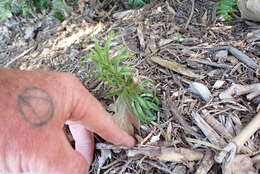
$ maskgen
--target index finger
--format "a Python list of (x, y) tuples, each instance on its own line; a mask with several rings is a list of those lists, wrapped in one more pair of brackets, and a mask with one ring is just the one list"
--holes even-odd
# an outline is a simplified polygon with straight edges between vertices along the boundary
[(79, 89), (75, 90), (75, 92), (72, 105), (72, 112), (71, 116), (68, 120), (78, 121), (80, 122), (89, 130), (96, 133), (106, 140), (116, 145), (119, 145), (134, 146), (135, 142), (135, 140), (130, 135), (119, 128), (113, 120), (111, 116), (102, 106), (93, 95), (86, 90), (82, 85)]

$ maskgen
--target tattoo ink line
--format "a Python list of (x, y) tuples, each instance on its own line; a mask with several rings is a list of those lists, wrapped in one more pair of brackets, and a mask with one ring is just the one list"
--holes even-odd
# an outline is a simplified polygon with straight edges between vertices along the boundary
[[(32, 125), (37, 127), (45, 125), (53, 118), (55, 110), (55, 107), (53, 101), (51, 97), (46, 90), (36, 87), (32, 87), (28, 88), (25, 88), (17, 97), (17, 105), (18, 111), (23, 119)], [(47, 109), (46, 111), (39, 113), (39, 108), (42, 109), (40, 107), (43, 107)], [(41, 104), (37, 106), (35, 104), (36, 102)]]

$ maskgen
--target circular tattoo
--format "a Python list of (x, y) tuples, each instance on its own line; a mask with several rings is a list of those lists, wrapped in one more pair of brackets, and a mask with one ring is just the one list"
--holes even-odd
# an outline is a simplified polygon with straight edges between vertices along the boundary
[(24, 120), (35, 126), (42, 126), (46, 124), (53, 118), (55, 109), (53, 101), (51, 97), (46, 90), (36, 87), (32, 87), (30, 88), (25, 88), (17, 97), (17, 104), (18, 110)]

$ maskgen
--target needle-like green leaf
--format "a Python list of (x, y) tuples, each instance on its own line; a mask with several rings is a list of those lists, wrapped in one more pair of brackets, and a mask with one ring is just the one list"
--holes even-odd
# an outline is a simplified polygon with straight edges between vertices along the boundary
[[(111, 50), (110, 46), (113, 40), (112, 37), (115, 35), (110, 33), (107, 40), (104, 43), (104, 48), (100, 45), (97, 39), (95, 39), (95, 48), (91, 49), (91, 53), (84, 57), (89, 57), (92, 61), (96, 63), (97, 68), (97, 77), (101, 78), (110, 89), (110, 91), (104, 96), (107, 98), (115, 96), (120, 98), (121, 104), (123, 99), (130, 109), (140, 121), (149, 122), (151, 121), (150, 117), (154, 117), (156, 111), (160, 111), (159, 102), (154, 91), (154, 87), (151, 81), (146, 79), (147, 80), (140, 81), (137, 85), (133, 78), (133, 72), (127, 71), (132, 67), (128, 64), (126, 65), (122, 65), (122, 61), (131, 57), (125, 54), (127, 47), (121, 48), (117, 54), (111, 59), (110, 50)], [(82, 59), (81, 62), (85, 62)]]

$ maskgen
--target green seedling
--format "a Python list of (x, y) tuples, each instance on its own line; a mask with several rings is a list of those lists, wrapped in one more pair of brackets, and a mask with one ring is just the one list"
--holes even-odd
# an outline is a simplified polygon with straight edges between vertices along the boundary
[(128, 0), (129, 3), (135, 7), (138, 7), (144, 5), (148, 3), (150, 3), (154, 0)]
[(217, 8), (217, 14), (219, 15), (223, 15), (226, 20), (231, 21), (233, 20), (232, 16), (230, 16), (230, 14), (238, 11), (236, 8), (234, 8), (237, 4), (237, 0), (221, 0)]
[(0, 20), (4, 19), (10, 16), (11, 14), (11, 7), (10, 0), (4, 0), (0, 1)]
[(54, 11), (53, 16), (61, 22), (63, 22), (65, 20), (65, 16), (63, 11), (59, 10), (55, 10), (57, 11)]
[(0, 20), (3, 20), (7, 18), (12, 15), (19, 16), (17, 15), (21, 15), (24, 17), (33, 18), (31, 17), (36, 17), (35, 13), (41, 13), (46, 14), (50, 12), (50, 11), (54, 11), (54, 17), (57, 17), (60, 21), (64, 20), (64, 16), (61, 11), (69, 7), (64, 3), (64, 0), (0, 0)]
[(140, 121), (150, 123), (156, 114), (156, 112), (160, 111), (159, 101), (155, 93), (155, 89), (153, 85), (150, 80), (146, 80), (138, 81), (134, 79), (134, 73), (128, 70), (132, 67), (129, 65), (123, 65), (121, 61), (131, 58), (131, 56), (126, 55), (126, 47), (121, 48), (117, 54), (111, 57), (110, 51), (110, 47), (112, 39), (114, 35), (113, 33), (110, 33), (102, 48), (96, 38), (95, 41), (95, 46), (87, 56), (89, 58), (95, 63), (94, 68), (97, 73), (97, 77), (102, 79), (110, 90), (110, 92), (106, 94), (105, 98), (117, 97), (117, 101), (115, 103), (115, 108), (120, 108), (114, 110), (122, 110), (121, 107), (126, 105), (128, 108)]

